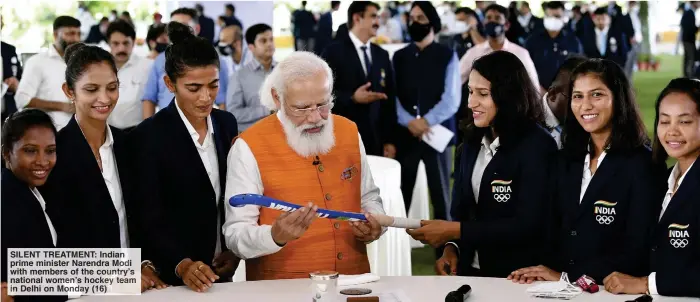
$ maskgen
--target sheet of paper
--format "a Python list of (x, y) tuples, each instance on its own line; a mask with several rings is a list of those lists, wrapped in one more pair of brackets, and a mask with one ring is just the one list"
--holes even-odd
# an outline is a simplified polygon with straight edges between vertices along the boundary
[(1, 84), (0, 97), (3, 97), (6, 93), (9, 87), (10, 86), (4, 83)]
[(425, 134), (422, 136), (422, 140), (437, 151), (441, 153), (443, 152), (454, 135), (452, 131), (441, 125), (438, 124), (431, 127), (431, 132), (432, 132), (429, 136)]

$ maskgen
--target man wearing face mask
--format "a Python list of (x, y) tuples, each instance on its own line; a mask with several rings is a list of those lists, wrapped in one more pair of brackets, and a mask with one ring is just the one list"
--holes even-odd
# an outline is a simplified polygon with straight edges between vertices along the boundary
[(460, 71), (462, 84), (466, 82), (474, 61), (479, 58), (494, 51), (501, 50), (510, 52), (517, 56), (523, 64), (528, 72), (533, 83), (536, 85), (539, 81), (535, 66), (527, 50), (512, 42), (506, 39), (505, 32), (509, 29), (510, 25), (508, 21), (509, 14), (506, 8), (497, 4), (492, 4), (486, 8), (486, 22), (484, 26), (485, 33), (487, 37), (487, 41), (477, 45), (468, 51), (460, 60)]
[(169, 43), (168, 37), (166, 31), (165, 32), (166, 26), (163, 24), (159, 25), (150, 27), (146, 38), (146, 42), (149, 49), (149, 53), (147, 57), (153, 61), (160, 53), (164, 52), (167, 47)]
[(602, 7), (595, 10), (593, 14), (593, 22), (595, 26), (593, 30), (585, 32), (583, 43), (584, 51), (587, 57), (592, 58), (601, 58), (611, 60), (615, 62), (619, 65), (624, 68), (628, 56), (629, 46), (629, 40), (623, 32), (621, 28), (612, 23), (607, 7)]
[(485, 39), (482, 34), (483, 27), (480, 23), (476, 12), (470, 8), (466, 7), (461, 7), (456, 10), (455, 16), (456, 18), (455, 27), (455, 31), (459, 32), (453, 36), (453, 47), (457, 54), (458, 58), (461, 58), (470, 49), (476, 45), (485, 41)]
[(551, 1), (546, 3), (544, 23), (545, 31), (539, 32), (532, 35), (527, 41), (525, 46), (529, 53), (537, 71), (541, 91), (547, 90), (553, 81), (557, 71), (561, 65), (570, 55), (583, 53), (582, 45), (573, 33), (564, 29), (566, 23), (565, 10), (563, 3), (559, 1)]
[(449, 179), (452, 166), (451, 161), (451, 150), (447, 149), (440, 153), (422, 141), (423, 135), (431, 136), (431, 127), (441, 125), (454, 132), (456, 130), (454, 116), (460, 104), (461, 92), (457, 55), (453, 50), (434, 42), (435, 35), (441, 28), (441, 21), (433, 5), (427, 1), (417, 1), (412, 4), (409, 22), (409, 32), (414, 42), (396, 52), (393, 58), (397, 87), (397, 110), (398, 122), (401, 126), (396, 134), (397, 148), (397, 158), (401, 164), (401, 187), (407, 211), (410, 207), (419, 161), (423, 161), (425, 165), (431, 199), (436, 219), (447, 219), (450, 206)]
[(518, 3), (518, 16), (510, 16), (509, 22), (510, 20), (511, 25), (507, 31), (506, 37), (510, 40), (517, 43), (522, 46), (524, 46), (526, 41), (531, 35), (544, 30), (543, 19), (536, 17), (532, 13), (528, 2), (524, 1)]
[(229, 71), (229, 79), (244, 65), (250, 62), (253, 58), (247, 49), (243, 47), (243, 34), (241, 28), (236, 25), (232, 25), (225, 27), (221, 30), (217, 47), (222, 63), (226, 64)]
[[(164, 80), (165, 72), (165, 51), (156, 57), (150, 72), (142, 102), (143, 112), (143, 119), (147, 119), (155, 114), (157, 108), (162, 109), (167, 107), (174, 98), (174, 94), (167, 88)], [(188, 8), (180, 8), (175, 10), (171, 14), (171, 22), (176, 22), (190, 26), (194, 30), (195, 34), (199, 33), (200, 28), (197, 22), (197, 13), (194, 9)], [(225, 64), (220, 64), (219, 71), (219, 88), (215, 103), (220, 109), (224, 109), (228, 84), (228, 78), (229, 71)]]

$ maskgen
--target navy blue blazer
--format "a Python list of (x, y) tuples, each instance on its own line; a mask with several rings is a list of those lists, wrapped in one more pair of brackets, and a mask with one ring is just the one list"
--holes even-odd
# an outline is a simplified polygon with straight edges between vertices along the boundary
[[(371, 60), (371, 70), (366, 76), (361, 61), (365, 59), (359, 56), (352, 41), (349, 36), (345, 36), (330, 44), (321, 55), (333, 71), (335, 80), (334, 89), (335, 102), (334, 113), (345, 117), (356, 123), (368, 155), (383, 156), (383, 145), (387, 143), (395, 143), (393, 134), (398, 126), (395, 101), (396, 91), (393, 67), (387, 51), (375, 44), (370, 44)], [(367, 104), (358, 104), (351, 99), (357, 88), (369, 82), (371, 83), (370, 91), (386, 93), (388, 100), (380, 100)]]
[(652, 244), (650, 252), (651, 271), (656, 273), (656, 286), (659, 294), (667, 296), (685, 296), (700, 297), (700, 284), (698, 280), (700, 273), (700, 162), (696, 161), (687, 173), (683, 181), (676, 191), (663, 215), (652, 231)]
[(601, 283), (604, 278), (614, 271), (636, 276), (648, 275), (648, 267), (645, 260), (649, 242), (649, 231), (655, 223), (657, 200), (664, 193), (660, 191), (664, 185), (659, 182), (658, 172), (663, 173), (663, 168), (655, 170), (651, 157), (651, 151), (644, 146), (630, 152), (607, 154), (591, 180), (583, 198), (579, 204), (585, 154), (573, 161), (568, 157), (561, 156), (561, 161), (558, 165), (556, 200), (553, 204), (553, 233), (554, 244), (552, 257), (548, 257), (549, 266), (559, 271), (566, 271), (572, 281), (585, 274)]
[(315, 46), (315, 53), (321, 55), (325, 49), (328, 45), (332, 43), (333, 39), (332, 16), (330, 11), (321, 15), (318, 22), (317, 27)]
[[(182, 285), (181, 279), (175, 276), (176, 265), (185, 258), (200, 261), (211, 266), (215, 252), (216, 240), (215, 230), (221, 229), (224, 219), (224, 215), (227, 157), (233, 138), (238, 134), (237, 121), (231, 113), (213, 108), (211, 115), (214, 131), (214, 139), (216, 147), (220, 182), (220, 200), (216, 201), (216, 195), (192, 138), (178, 112), (174, 101), (170, 105), (144, 121), (129, 133), (128, 144), (133, 152), (131, 155), (133, 168), (130, 176), (134, 184), (134, 202), (137, 206), (139, 226), (143, 241), (141, 258), (151, 260), (160, 272), (163, 281), (172, 285)], [(225, 251), (225, 241), (221, 235), (221, 245)], [(217, 201), (220, 221), (217, 226)]]
[(466, 142), (456, 167), (453, 194), (452, 217), (461, 223), (461, 239), (456, 242), (460, 250), (458, 274), (463, 275), (469, 274), (475, 250), (479, 253), (480, 270), (479, 275), (490, 277), (506, 277), (513, 271), (520, 268), (540, 264), (544, 243), (550, 204), (551, 176), (557, 150), (556, 142), (543, 128), (533, 125), (518, 138), (506, 145), (502, 145), (485, 169), (480, 186), (478, 204), (474, 197), (471, 182), (474, 167), (481, 145)]
[(624, 68), (627, 59), (627, 55), (630, 49), (629, 41), (629, 37), (624, 33), (620, 27), (615, 26), (611, 26), (608, 32), (606, 44), (606, 51), (605, 56), (601, 54), (597, 47), (595, 29), (591, 29), (584, 32), (584, 36), (582, 42), (584, 51), (587, 57), (592, 58), (599, 58), (611, 60), (615, 62), (620, 66)]
[[(46, 183), (40, 190), (45, 198), (48, 205), (55, 205), (61, 209), (62, 215), (59, 220), (51, 217), (57, 227), (57, 232), (61, 235), (58, 242), (58, 248), (119, 248), (121, 244), (120, 237), (119, 218), (96, 159), (74, 116), (65, 127), (58, 132), (57, 139), (57, 159), (56, 164)], [(131, 188), (129, 178), (127, 174), (127, 151), (124, 144), (124, 136), (122, 130), (109, 126), (112, 132), (114, 143), (113, 148), (119, 176), (127, 217), (127, 226), (133, 217), (129, 209), (129, 204)]]

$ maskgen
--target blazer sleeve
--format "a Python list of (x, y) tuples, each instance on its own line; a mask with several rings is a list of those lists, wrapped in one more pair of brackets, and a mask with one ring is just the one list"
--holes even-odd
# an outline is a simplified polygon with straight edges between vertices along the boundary
[(510, 245), (514, 242), (523, 242), (544, 231), (544, 221), (549, 205), (550, 190), (549, 185), (550, 174), (557, 148), (553, 140), (523, 138), (530, 145), (526, 148), (512, 150), (516, 153), (520, 153), (519, 168), (516, 181), (520, 181), (518, 192), (514, 192), (517, 202), (511, 217), (486, 221), (468, 220), (461, 220), (461, 243), (468, 246), (481, 245), (496, 246), (506, 244)]
[(387, 99), (379, 101), (380, 103), (380, 119), (383, 143), (386, 144), (395, 144), (395, 138), (394, 134), (398, 126), (396, 106), (396, 86), (393, 68), (387, 52), (385, 59), (388, 63), (388, 69), (387, 67), (385, 82)]

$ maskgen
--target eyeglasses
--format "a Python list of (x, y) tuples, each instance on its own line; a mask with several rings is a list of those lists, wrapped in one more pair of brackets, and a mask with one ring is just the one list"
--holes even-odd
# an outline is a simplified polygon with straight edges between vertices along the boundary
[(308, 116), (313, 112), (318, 110), (319, 114), (324, 116), (329, 114), (331, 109), (334, 107), (334, 102), (328, 102), (328, 103), (321, 105), (317, 106), (314, 108), (307, 108), (301, 109), (289, 107), (288, 106), (290, 114), (296, 117), (304, 117)]

